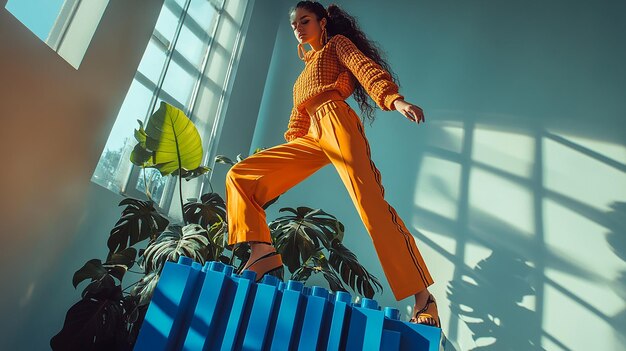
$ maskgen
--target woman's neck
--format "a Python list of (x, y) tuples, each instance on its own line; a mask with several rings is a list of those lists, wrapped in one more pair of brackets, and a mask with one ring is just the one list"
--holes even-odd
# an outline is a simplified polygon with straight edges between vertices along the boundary
[(317, 51), (321, 50), (324, 46), (318, 42), (320, 41), (318, 40), (314, 40), (314, 44), (310, 43), (309, 44), (312, 48), (313, 51)]

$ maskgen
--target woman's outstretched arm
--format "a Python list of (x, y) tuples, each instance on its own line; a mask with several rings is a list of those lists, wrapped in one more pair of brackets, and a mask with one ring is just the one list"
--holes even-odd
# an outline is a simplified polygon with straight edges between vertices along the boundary
[(398, 86), (392, 79), (391, 75), (377, 63), (362, 53), (350, 39), (341, 34), (336, 34), (332, 39), (336, 40), (335, 48), (338, 58), (343, 65), (349, 69), (380, 108), (385, 111), (396, 110), (412, 121), (417, 122), (425, 121), (422, 109), (415, 105), (404, 101), (404, 96), (398, 92)]
[(339, 60), (345, 67), (349, 69), (380, 108), (386, 111), (395, 110), (394, 101), (398, 99), (402, 99), (405, 97), (398, 92), (398, 86), (392, 79), (391, 75), (376, 62), (364, 54), (356, 46), (350, 39), (341, 34), (336, 34), (332, 39), (336, 41), (335, 46), (336, 53)]

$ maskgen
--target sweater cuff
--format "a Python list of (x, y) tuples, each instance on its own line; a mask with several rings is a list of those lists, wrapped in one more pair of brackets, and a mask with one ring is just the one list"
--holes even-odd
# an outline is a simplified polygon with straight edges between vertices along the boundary
[(303, 136), (307, 134), (308, 130), (297, 128), (290, 128), (283, 134), (286, 141), (289, 142), (295, 139)]
[(400, 99), (404, 100), (404, 96), (398, 93), (394, 93), (396, 94), (392, 94), (385, 97), (385, 99), (384, 103), (386, 108), (391, 111), (391, 110), (395, 110), (394, 101), (398, 99)]

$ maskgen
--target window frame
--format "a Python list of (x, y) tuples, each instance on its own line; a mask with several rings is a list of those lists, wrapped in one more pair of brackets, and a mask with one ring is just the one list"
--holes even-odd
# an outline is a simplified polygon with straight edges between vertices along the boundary
[[(206, 96), (200, 93), (204, 82), (212, 78), (207, 76), (212, 53), (222, 47), (216, 39), (221, 25), (233, 25), (222, 23), (232, 18), (228, 6), (236, 6), (238, 0), (206, 0), (215, 11), (210, 27), (204, 24), (207, 29), (199, 33), (197, 28), (203, 28), (188, 15), (192, 0), (164, 0), (162, 12), (165, 7), (179, 16), (175, 29), (171, 42), (155, 27), (147, 45), (153, 40), (166, 55), (157, 80), (153, 77), (147, 77), (137, 68), (131, 84), (139, 84), (153, 94), (143, 119), (144, 126), (155, 109), (158, 101), (166, 101), (179, 108), (197, 125), (198, 117), (195, 112), (199, 106), (201, 98)], [(224, 58), (225, 70), (223, 81), (218, 80), (218, 87), (215, 91), (215, 116), (212, 124), (204, 130), (206, 138), (202, 141), (204, 153), (202, 165), (213, 168), (212, 160), (218, 132), (221, 127), (229, 94), (242, 50), (241, 42), (248, 27), (255, 0), (246, 0), (243, 9), (238, 13), (241, 19), (233, 29), (233, 47)], [(179, 101), (162, 89), (172, 60), (193, 77), (191, 92), (186, 101)], [(145, 190), (137, 189), (140, 180), (143, 176), (143, 167), (132, 164), (129, 160), (121, 160), (130, 163), (129, 172), (109, 179), (116, 179), (114, 184), (119, 184), (119, 192), (112, 189), (110, 185), (104, 187), (123, 196), (147, 200)], [(184, 26), (194, 33), (204, 35), (203, 42), (205, 46), (200, 63), (187, 61), (175, 48)], [(155, 208), (168, 218), (182, 216), (178, 208), (172, 213), (172, 201), (179, 201), (173, 197), (178, 189), (178, 181), (176, 177), (167, 177), (160, 198), (153, 198)], [(210, 172), (199, 177), (193, 191), (199, 190), (196, 198), (200, 198), (202, 191), (210, 178)], [(91, 180), (100, 185), (103, 181), (94, 181), (93, 175)], [(146, 171), (158, 172), (155, 168)], [(106, 152), (106, 145), (102, 155)]]
[[(218, 0), (206, 0), (212, 5), (216, 12), (215, 17), (208, 44), (203, 56), (202, 64), (193, 88), (189, 103), (182, 102), (162, 90), (163, 84), (167, 75), (171, 61), (174, 60), (178, 39), (187, 17), (189, 6), (192, 0), (185, 0), (173, 37), (171, 42), (168, 42), (164, 35), (155, 28), (149, 40), (155, 40), (165, 51), (166, 56), (165, 63), (161, 70), (156, 86), (152, 91), (152, 98), (143, 121), (144, 125), (152, 114), (160, 97), (164, 95), (169, 102), (176, 102), (180, 105), (185, 106), (183, 110), (193, 123), (194, 118), (190, 112), (193, 112), (193, 108), (202, 77), (206, 69), (209, 55), (213, 45), (216, 32), (223, 13), (226, 0), (222, 0), (218, 5)], [(129, 175), (121, 191), (121, 195), (129, 197), (140, 198), (145, 198), (145, 193), (137, 189), (139, 179), (142, 175), (143, 169), (133, 164)], [(154, 205), (163, 213), (168, 213), (171, 207), (172, 199), (176, 186), (176, 178), (168, 176), (162, 196)], [(149, 89), (152, 88), (145, 83), (155, 84), (137, 70), (136, 75), (140, 77), (139, 82)], [(178, 4), (174, 1), (165, 0), (163, 6), (174, 6)], [(171, 8), (172, 12), (179, 9)]]

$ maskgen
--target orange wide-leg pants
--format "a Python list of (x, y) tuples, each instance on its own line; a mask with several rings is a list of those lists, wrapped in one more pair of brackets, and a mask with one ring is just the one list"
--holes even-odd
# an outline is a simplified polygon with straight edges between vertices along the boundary
[(231, 167), (226, 178), (226, 197), (229, 246), (246, 241), (272, 242), (263, 206), (267, 202), (282, 194), (327, 164), (332, 163), (338, 172), (372, 240), (383, 270), (397, 301), (407, 298), (434, 283), (412, 235), (394, 209), (384, 198), (384, 190), (381, 180), (381, 175), (371, 158), (370, 148), (364, 132), (363, 124), (354, 110), (344, 100), (334, 100), (322, 103), (311, 117), (311, 124), (307, 134), (289, 142), (265, 149), (244, 159)]

